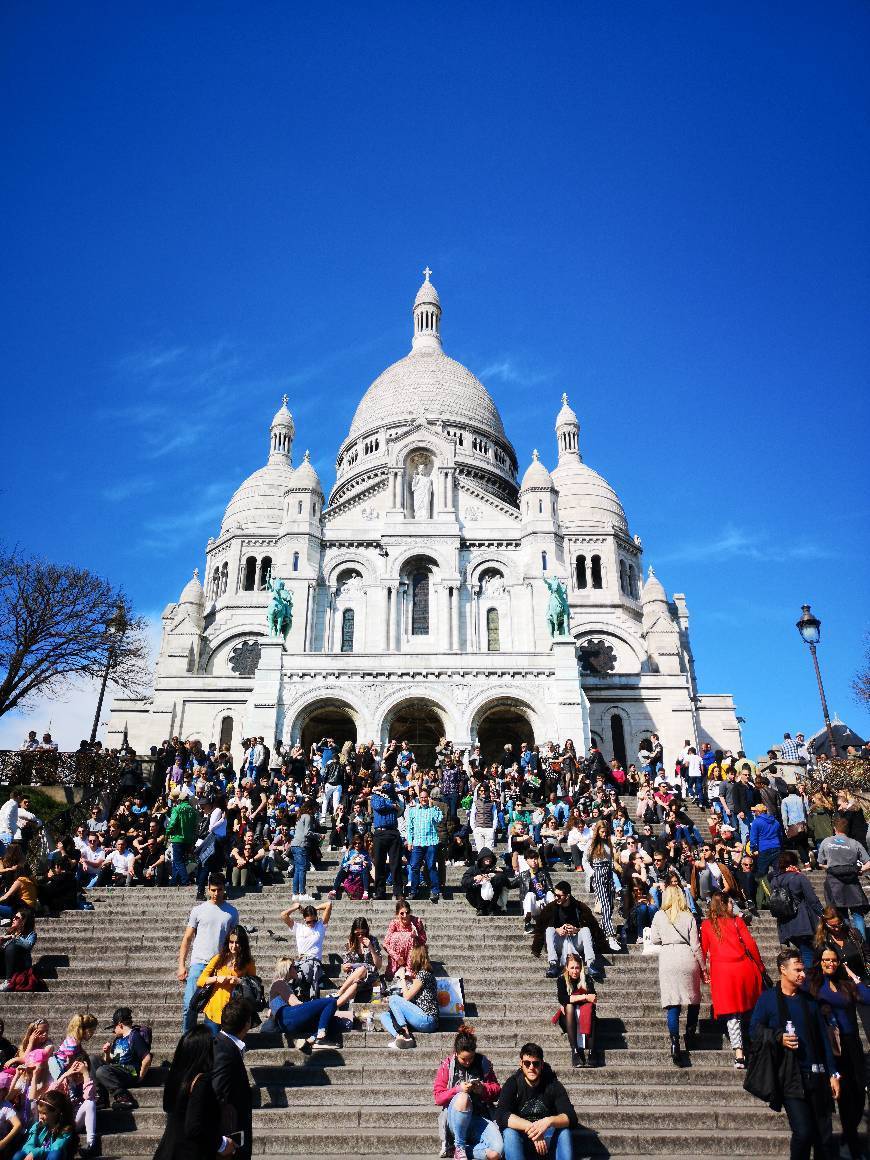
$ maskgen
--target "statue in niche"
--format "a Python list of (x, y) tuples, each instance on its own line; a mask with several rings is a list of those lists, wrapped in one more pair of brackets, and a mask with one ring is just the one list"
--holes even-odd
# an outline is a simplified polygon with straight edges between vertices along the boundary
[(482, 592), (486, 595), (495, 597), (502, 596), (505, 590), (505, 585), (503, 576), (496, 572), (490, 572), (485, 575), (482, 585)]
[(431, 504), (433, 489), (432, 478), (426, 472), (425, 464), (419, 463), (411, 483), (413, 519), (431, 519)]

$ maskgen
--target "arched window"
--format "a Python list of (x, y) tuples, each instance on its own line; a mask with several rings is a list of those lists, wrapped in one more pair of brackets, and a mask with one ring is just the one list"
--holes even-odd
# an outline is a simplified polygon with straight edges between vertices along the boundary
[(588, 585), (586, 561), (585, 555), (578, 555), (575, 562), (575, 573), (576, 587), (579, 589), (586, 589)]
[(354, 626), (355, 614), (353, 609), (348, 608), (344, 610), (342, 615), (341, 636), (341, 653), (349, 653), (353, 652)]
[(618, 713), (613, 713), (610, 720), (613, 757), (619, 761), (624, 769), (627, 761), (627, 756), (625, 743), (624, 728), (622, 718)]
[(219, 747), (222, 748), (226, 745), (231, 745), (233, 734), (234, 722), (232, 716), (226, 716), (222, 718), (219, 737)]
[(628, 576), (626, 564), (624, 560), (620, 560), (619, 570), (620, 580), (620, 588), (623, 593), (627, 595), (629, 594), (628, 583)]
[(292, 571), (297, 572), (299, 568), (299, 552), (294, 552), (292, 560)]
[(221, 586), (220, 572), (220, 568), (215, 568), (212, 577), (212, 596), (216, 599), (220, 594), (220, 584)]
[(255, 557), (251, 556), (246, 559), (242, 586), (244, 591), (253, 591), (255, 587), (257, 567), (257, 562)]
[(424, 571), (418, 571), (413, 574), (411, 583), (412, 591), (412, 614), (411, 635), (429, 635), (429, 573)]
[(259, 569), (259, 581), (258, 586), (260, 590), (265, 590), (270, 574), (272, 565), (272, 561), (270, 557), (266, 556), (261, 559)]
[(489, 608), (486, 614), (487, 636), (487, 648), (489, 652), (500, 652), (499, 610), (493, 608)]
[(595, 589), (602, 589), (602, 577), (601, 556), (596, 554), (591, 557), (591, 571), (592, 587)]
[(541, 554), (542, 564), (542, 571), (547, 572), (547, 552), (543, 550)]
[(639, 598), (638, 588), (637, 573), (635, 568), (632, 564), (629, 568), (629, 591), (632, 598), (636, 600)]
[(225, 561), (221, 568), (221, 574), (220, 593), (222, 594), (226, 593), (228, 585), (228, 562)]
[(298, 499), (297, 506), (297, 514), (301, 516), (303, 512), (303, 501)]
[(541, 515), (543, 511), (543, 503), (542, 499), (539, 499), (539, 515)]
[(195, 669), (196, 658), (193, 644), (191, 644), (188, 655), (186, 668), (188, 673), (193, 673)]

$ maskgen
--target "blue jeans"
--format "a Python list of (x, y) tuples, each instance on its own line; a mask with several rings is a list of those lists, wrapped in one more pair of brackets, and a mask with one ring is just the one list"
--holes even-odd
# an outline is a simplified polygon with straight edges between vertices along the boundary
[(207, 963), (197, 963), (191, 962), (188, 968), (188, 974), (183, 999), (182, 1032), (191, 1031), (196, 1024), (196, 1015), (191, 1006), (192, 1000), (197, 987), (197, 981)]
[(454, 1096), (447, 1108), (447, 1122), (456, 1147), (471, 1149), (474, 1160), (485, 1160), (486, 1151), (491, 1150), (499, 1153), (503, 1153), (503, 1142), (501, 1133), (496, 1123), (475, 1112), (470, 1106), (467, 1110), (461, 1110), (455, 1107), (456, 1097)]
[(441, 804), (446, 807), (449, 815), (455, 818), (458, 816), (458, 805), (461, 795), (457, 792), (451, 792), (449, 793), (442, 793), (441, 798)]
[(425, 860), (429, 876), (432, 894), (437, 896), (440, 892), (440, 884), (437, 867), (437, 846), (413, 846), (410, 853), (409, 864), (409, 890), (412, 895), (419, 888), (422, 864)]
[[(522, 1132), (508, 1127), (503, 1134), (505, 1160), (536, 1160), (538, 1155), (531, 1140)], [(549, 1128), (544, 1135), (548, 1143), (548, 1155), (556, 1160), (573, 1160), (573, 1145), (570, 1129), (559, 1129)]]
[(291, 1006), (278, 997), (270, 1003), (272, 1017), (281, 1030), (293, 1038), (300, 1038), (311, 1033), (315, 1029), (326, 1032), (337, 1008), (336, 998), (326, 998), (314, 999), (297, 1005)]
[(295, 895), (305, 893), (306, 877), (308, 866), (307, 852), (304, 846), (291, 846), (290, 849), (293, 859), (293, 869), (292, 892)]
[(386, 1031), (395, 1037), (400, 1027), (409, 1026), (415, 1031), (429, 1032), (437, 1029), (437, 1016), (425, 1014), (416, 1004), (393, 993), (389, 1000), (389, 1010), (380, 1016), (381, 1022)]
[(848, 912), (850, 922), (862, 940), (866, 942), (866, 926), (864, 912), (851, 909)]
[[(679, 1036), (679, 1022), (681, 1009), (680, 1005), (673, 1005), (665, 1008), (669, 1034)], [(696, 1031), (699, 1017), (700, 1005), (687, 1005), (687, 1018), (686, 1022), (687, 1030), (691, 1032)]]
[(778, 859), (781, 852), (781, 846), (757, 852), (756, 876), (760, 879), (766, 876), (769, 870)]
[(185, 886), (189, 885), (189, 876), (187, 868), (187, 863), (189, 848), (186, 843), (172, 842), (171, 847), (172, 858), (171, 869), (171, 885), (180, 885)]

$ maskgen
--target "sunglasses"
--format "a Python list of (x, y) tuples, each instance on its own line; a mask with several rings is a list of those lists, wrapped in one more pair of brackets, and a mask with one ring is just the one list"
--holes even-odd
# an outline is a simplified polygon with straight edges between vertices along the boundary
[(539, 1070), (542, 1066), (542, 1060), (521, 1059), (521, 1065), (526, 1068), (530, 1069)]

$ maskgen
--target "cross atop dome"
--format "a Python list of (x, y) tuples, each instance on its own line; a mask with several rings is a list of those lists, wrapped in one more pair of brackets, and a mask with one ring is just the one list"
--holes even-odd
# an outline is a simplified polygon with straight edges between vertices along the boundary
[(428, 266), (423, 270), (424, 277), (426, 282), (429, 282), (432, 271)]
[(282, 397), (282, 402), (283, 406), (287, 406), (289, 400), (289, 396), (285, 393)]

